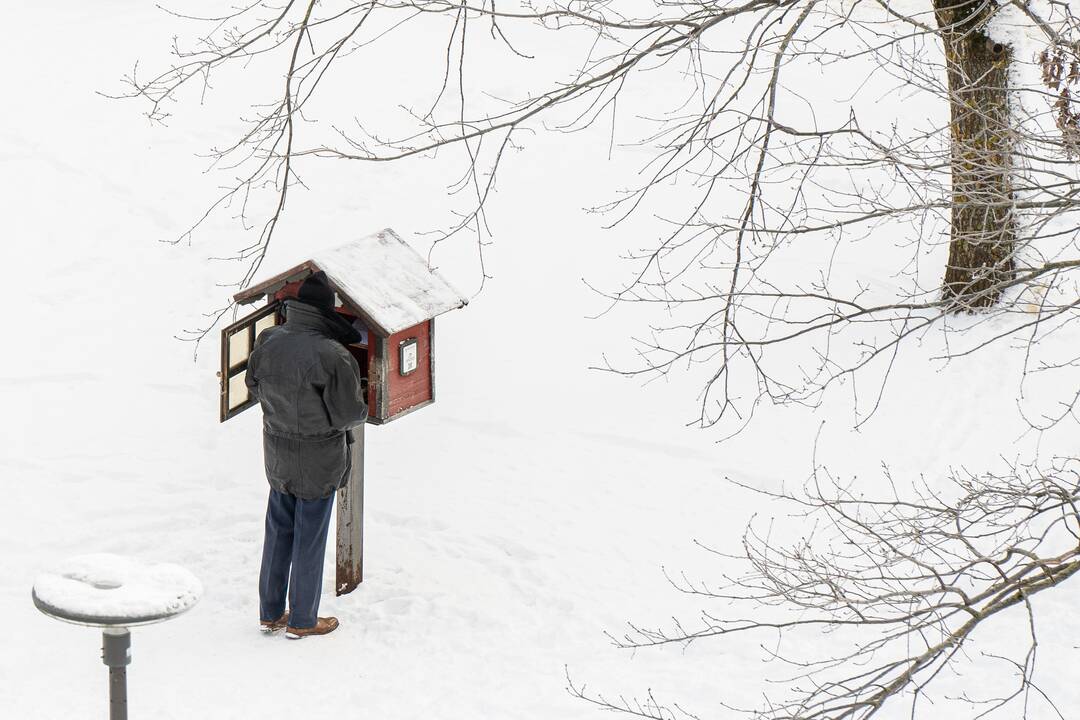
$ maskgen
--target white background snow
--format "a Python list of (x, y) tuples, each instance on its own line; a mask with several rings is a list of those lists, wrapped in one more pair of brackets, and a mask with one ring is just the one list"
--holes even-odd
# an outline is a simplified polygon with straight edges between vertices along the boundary
[[(105, 551), (181, 564), (199, 576), (206, 590), (199, 607), (172, 622), (134, 631), (130, 677), (131, 714), (138, 718), (578, 719), (600, 716), (565, 691), (567, 674), (610, 696), (654, 693), (712, 719), (732, 716), (721, 704), (758, 705), (768, 676), (785, 675), (758, 645), (776, 642), (769, 635), (630, 653), (613, 648), (603, 632), (693, 617), (703, 606), (671, 589), (661, 570), (712, 579), (738, 568), (694, 547), (694, 539), (734, 552), (749, 517), (778, 511), (724, 480), (727, 476), (758, 487), (797, 486), (809, 471), (815, 436), (819, 461), (874, 490), (884, 463), (896, 474), (939, 476), (949, 467), (991, 468), (996, 461), (1075, 449), (1075, 426), (1033, 437), (1015, 412), (1017, 356), (1007, 351), (945, 367), (927, 361), (934, 348), (905, 349), (876, 418), (855, 433), (847, 400), (838, 395), (817, 412), (762, 409), (749, 432), (718, 446), (716, 433), (683, 428), (695, 415), (696, 385), (676, 377), (647, 385), (588, 370), (605, 352), (628, 358), (628, 336), (642, 329), (632, 311), (586, 319), (605, 305), (580, 282), (609, 283), (627, 273), (617, 260), (623, 245), (646, 246), (653, 238), (601, 232), (602, 219), (580, 209), (609, 198), (627, 164), (608, 160), (604, 135), (536, 136), (506, 169), (491, 219), (499, 238), (486, 257), (494, 278), (471, 305), (438, 321), (436, 405), (367, 434), (366, 578), (357, 593), (335, 600), (328, 571), (323, 611), (341, 618), (341, 629), (328, 638), (295, 643), (258, 634), (256, 587), (265, 496), (258, 410), (220, 426), (217, 421), (216, 337), (192, 361), (192, 346), (173, 338), (224, 299), (243, 268), (205, 259), (236, 246), (237, 224), (221, 217), (196, 234), (191, 244), (169, 245), (198, 215), (218, 182), (194, 154), (227, 140), (237, 127), (227, 106), (189, 107), (165, 128), (148, 126), (138, 105), (103, 99), (137, 58), (161, 67), (175, 23), (149, 3), (103, 0), (93, 3), (18, 3), (9, 9), (0, 151), (4, 306), (0, 386), (0, 474), (5, 492), (0, 530), (0, 718), (101, 718), (106, 679), (97, 632), (58, 623), (36, 612), (29, 597), (34, 575), (68, 555)], [(316, 237), (321, 245), (390, 226), (409, 239), (444, 222), (446, 177), (423, 165), (356, 167), (315, 165), (305, 177), (313, 191), (294, 195), (266, 267), (280, 270)], [(1076, 708), (1076, 589), (1067, 586), (1037, 599), (1048, 625), (1040, 647), (1042, 680), (1064, 709)], [(465, 291), (475, 287), (475, 256), (464, 242), (437, 257), (442, 272)], [(1010, 617), (1001, 616), (985, 641), (1010, 637)], [(369, 70), (392, 84), (397, 68), (389, 63)], [(982, 681), (961, 676), (948, 680), (970, 688)]]

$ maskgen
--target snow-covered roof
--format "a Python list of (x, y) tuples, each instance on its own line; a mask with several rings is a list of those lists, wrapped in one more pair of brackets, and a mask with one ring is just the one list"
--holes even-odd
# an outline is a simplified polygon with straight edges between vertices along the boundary
[(362, 312), (381, 334), (390, 335), (467, 304), (468, 300), (437, 272), (429, 268), (424, 258), (392, 230), (388, 229), (315, 253), (308, 262), (291, 270), (252, 286), (235, 297), (240, 302), (250, 302), (287, 281), (291, 281), (299, 272), (317, 269), (324, 271), (344, 302)]

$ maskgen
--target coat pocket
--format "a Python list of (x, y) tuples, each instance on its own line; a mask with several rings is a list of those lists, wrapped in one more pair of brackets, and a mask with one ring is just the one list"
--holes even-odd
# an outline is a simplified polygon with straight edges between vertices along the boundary
[(300, 458), (301, 492), (297, 495), (308, 498), (319, 498), (328, 496), (338, 489), (343, 475), (348, 467), (348, 448), (343, 433), (329, 438), (306, 440), (301, 443)]

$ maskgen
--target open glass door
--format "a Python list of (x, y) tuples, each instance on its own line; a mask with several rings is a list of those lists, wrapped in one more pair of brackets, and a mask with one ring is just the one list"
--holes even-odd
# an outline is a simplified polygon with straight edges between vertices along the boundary
[(250, 354), (254, 347), (255, 340), (262, 331), (280, 323), (280, 302), (273, 302), (265, 307), (223, 329), (221, 336), (220, 405), (220, 421), (224, 422), (256, 404), (257, 400), (251, 397), (245, 382)]

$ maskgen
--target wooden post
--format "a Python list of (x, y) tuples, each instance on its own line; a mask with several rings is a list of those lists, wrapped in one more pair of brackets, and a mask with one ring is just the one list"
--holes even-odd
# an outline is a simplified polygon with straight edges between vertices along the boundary
[(341, 596), (354, 590), (363, 581), (363, 525), (364, 489), (365, 423), (352, 430), (354, 441), (349, 447), (351, 454), (351, 472), (347, 485), (338, 491), (337, 500), (336, 584), (336, 595)]

